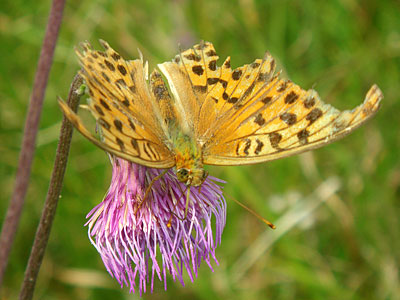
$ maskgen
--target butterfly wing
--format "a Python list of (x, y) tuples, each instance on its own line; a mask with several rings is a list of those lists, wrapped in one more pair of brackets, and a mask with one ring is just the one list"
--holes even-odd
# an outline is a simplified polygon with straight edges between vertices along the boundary
[(217, 66), (218, 57), (212, 43), (204, 42), (178, 54), (173, 61), (158, 65), (167, 79), (171, 90), (176, 100), (176, 108), (184, 118), (189, 132), (193, 132), (197, 141), (202, 148), (203, 163), (218, 165), (236, 165), (257, 163), (276, 159), (319, 147), (345, 136), (373, 116), (378, 109), (383, 94), (375, 84), (368, 93), (364, 103), (351, 111), (340, 111), (322, 101), (314, 90), (305, 91), (289, 80), (280, 79), (278, 75), (274, 75), (275, 61), (269, 53), (254, 62), (232, 70), (229, 56), (224, 62), (221, 67)]
[(79, 117), (61, 102), (61, 106), (67, 116), (81, 132), (93, 142), (105, 150), (131, 161), (151, 167), (167, 168), (175, 164), (174, 155), (170, 150), (174, 145), (167, 146), (170, 141), (170, 125), (177, 121), (184, 133), (193, 135), (202, 149), (204, 164), (227, 165), (236, 165), (263, 162), (295, 154), (327, 144), (349, 133), (370, 118), (378, 109), (382, 94), (377, 86), (373, 86), (368, 93), (364, 103), (351, 111), (341, 112), (329, 105), (322, 102), (314, 90), (306, 91), (288, 80), (283, 80), (274, 74), (275, 66), (274, 59), (267, 53), (263, 59), (258, 59), (251, 64), (231, 70), (229, 56), (220, 68), (216, 65), (218, 57), (212, 44), (205, 41), (177, 55), (173, 61), (157, 65), (168, 81), (170, 90), (174, 96), (172, 100), (167, 88), (156, 70), (151, 77), (151, 92), (147, 86), (147, 64), (144, 68), (142, 60), (124, 61), (107, 43), (102, 42), (106, 52), (94, 51), (85, 43), (83, 54), (78, 53), (83, 68), (82, 75), (86, 80), (91, 98), (89, 107), (102, 129), (103, 140), (99, 141), (84, 127)]
[(172, 62), (166, 62), (158, 66), (167, 79), (171, 90), (176, 100), (176, 106), (181, 115), (185, 115), (186, 120), (201, 145), (208, 142), (216, 132), (224, 123), (230, 122), (234, 108), (245, 101), (263, 86), (265, 87), (265, 82), (271, 78), (275, 67), (274, 60), (268, 55), (263, 59), (258, 59), (251, 64), (232, 70), (230, 64), (230, 57), (226, 59), (220, 68), (217, 64), (218, 57), (213, 45), (208, 42), (203, 42), (178, 54)]
[(88, 44), (83, 44), (83, 53), (77, 52), (82, 68), (81, 74), (85, 80), (90, 95), (89, 108), (101, 129), (102, 140), (98, 139), (86, 129), (81, 120), (64, 102), (60, 101), (60, 105), (65, 115), (82, 134), (98, 146), (106, 151), (133, 162), (155, 168), (168, 168), (174, 166), (175, 162), (173, 155), (163, 142), (166, 139), (159, 108), (147, 86), (147, 69), (142, 60), (126, 61), (106, 43), (101, 41), (106, 52), (92, 50)]
[(178, 115), (182, 117), (181, 126), (184, 132), (193, 132), (199, 140), (203, 135), (202, 128), (205, 126), (202, 124), (201, 113), (202, 108), (207, 98), (215, 86), (216, 80), (221, 77), (221, 70), (216, 64), (218, 57), (212, 44), (208, 42), (203, 42), (194, 46), (190, 49), (184, 51), (177, 55), (172, 62), (167, 62), (157, 65), (166, 78), (170, 89), (173, 95), (176, 110)]
[(213, 133), (212, 137), (204, 147), (203, 152), (203, 160), (204, 164), (221, 165), (240, 165), (258, 163), (278, 159), (320, 147), (336, 140), (348, 134), (361, 125), (375, 114), (378, 110), (380, 101), (383, 97), (382, 93), (376, 85), (372, 86), (367, 95), (364, 103), (352, 110), (340, 111), (322, 101), (314, 90), (305, 91), (290, 81), (280, 79), (276, 76), (269, 76), (261, 86), (257, 87), (257, 81), (253, 80), (251, 84), (242, 81), (243, 74), (236, 80), (242, 83), (241, 90), (248, 91), (251, 87), (251, 93), (244, 99), (240, 100), (243, 95), (238, 95), (239, 99), (231, 108), (224, 117), (220, 118), (219, 125)]

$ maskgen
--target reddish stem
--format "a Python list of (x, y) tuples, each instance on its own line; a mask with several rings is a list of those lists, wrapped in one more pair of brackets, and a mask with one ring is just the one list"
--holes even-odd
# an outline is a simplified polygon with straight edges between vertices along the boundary
[(52, 6), (41, 52), (36, 73), (28, 111), (26, 119), (24, 133), (15, 183), (14, 189), (3, 225), (0, 240), (0, 285), (1, 285), (7, 264), (10, 252), (18, 226), (29, 182), (31, 167), (35, 150), (35, 144), (45, 92), (52, 61), (62, 17), (65, 0), (54, 0)]
[[(32, 299), (36, 281), (44, 255), (47, 244), (49, 238), (52, 225), (55, 215), (66, 167), (72, 136), (73, 125), (64, 117), (60, 131), (60, 137), (58, 146), (52, 175), (41, 219), (36, 233), (34, 242), (26, 269), (24, 281), (20, 293), (20, 299)], [(82, 78), (78, 75), (76, 75), (70, 89), (67, 104), (76, 112), (80, 99), (80, 95), (77, 91), (83, 82)]]

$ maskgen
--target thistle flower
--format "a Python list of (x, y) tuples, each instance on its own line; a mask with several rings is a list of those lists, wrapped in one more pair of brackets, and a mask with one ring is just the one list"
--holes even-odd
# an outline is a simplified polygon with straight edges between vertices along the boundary
[[(146, 290), (149, 283), (153, 292), (155, 277), (164, 282), (164, 288), (167, 288), (166, 276), (168, 271), (174, 280), (178, 279), (184, 286), (183, 275), (185, 269), (192, 283), (203, 259), (212, 270), (211, 259), (218, 263), (215, 255), (215, 248), (220, 244), (226, 216), (226, 202), (222, 195), (221, 187), (215, 183), (221, 181), (210, 176), (203, 183), (200, 190), (192, 187), (190, 191), (189, 204), (186, 217), (185, 212), (187, 198), (185, 191), (187, 187), (177, 180), (176, 176), (172, 170), (168, 170), (164, 176), (154, 182), (148, 194), (143, 201), (144, 195), (153, 178), (161, 174), (162, 170), (144, 167), (110, 155), (113, 167), (111, 185), (103, 201), (92, 210), (87, 216), (88, 234), (92, 243), (100, 254), (107, 270), (120, 284), (122, 289), (124, 284), (130, 287), (130, 293), (138, 289), (141, 296)], [(211, 225), (213, 214), (215, 218), (215, 226)]]

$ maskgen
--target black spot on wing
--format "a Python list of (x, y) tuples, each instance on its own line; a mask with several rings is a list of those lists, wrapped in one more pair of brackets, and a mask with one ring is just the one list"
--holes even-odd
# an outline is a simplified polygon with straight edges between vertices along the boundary
[(114, 52), (111, 56), (115, 61), (118, 61), (121, 57), (118, 53)]
[(151, 153), (148, 148), (149, 147), (148, 143), (142, 143), (143, 147), (143, 150), (145, 154), (146, 154), (148, 158), (153, 159), (152, 155), (151, 154)]
[(291, 82), (288, 80), (283, 82), (278, 86), (277, 90), (278, 92), (282, 92), (285, 91), (288, 86), (288, 82), (289, 83)]
[(195, 49), (198, 50), (203, 50), (206, 46), (207, 45), (203, 42), (201, 42), (201, 43), (194, 46)]
[(102, 118), (99, 118), (97, 122), (101, 125), (101, 126), (109, 131), (111, 127), (109, 123)]
[(270, 101), (271, 103), (272, 97), (268, 96), (265, 97), (261, 100), (264, 104), (268, 104)]
[(278, 150), (281, 150), (281, 147), (280, 149), (279, 144), (282, 138), (282, 135), (278, 133), (274, 132), (272, 133), (270, 133), (269, 136), (270, 142), (272, 147)]
[(232, 97), (228, 99), (228, 103), (234, 104), (238, 101), (238, 97)]
[(231, 67), (230, 63), (230, 59), (229, 59), (225, 61), (224, 66), (226, 68), (230, 68)]
[(195, 66), (194, 67), (193, 65), (192, 70), (195, 74), (199, 76), (203, 75), (204, 71), (203, 67), (199, 65)]
[(216, 69), (216, 60), (212, 60), (214, 61), (210, 61), (208, 66), (211, 71), (215, 71)]
[(133, 93), (136, 93), (136, 88), (133, 84), (132, 86), (129, 86), (129, 90)]
[(137, 130), (136, 129), (136, 128), (132, 121), (128, 119), (129, 124), (133, 131)]
[(120, 138), (116, 137), (116, 141), (119, 146), (121, 151), (124, 151), (125, 150), (125, 146), (123, 142)]
[(131, 144), (133, 147), (139, 154), (140, 156), (140, 151), (138, 143), (136, 139), (132, 138), (131, 140)]
[(104, 62), (108, 69), (113, 72), (115, 71), (115, 68), (113, 64), (111, 63), (106, 59), (104, 59)]
[[(106, 109), (110, 111), (111, 110), (108, 104), (102, 99), (100, 99), (100, 104)], [(97, 111), (97, 108), (96, 109)]]
[(219, 82), (219, 78), (207, 78), (207, 84), (211, 85), (215, 84)]
[(195, 85), (197, 86), (193, 86), (194, 90), (199, 93), (206, 93), (207, 91), (207, 86)]
[(257, 81), (262, 82), (264, 82), (268, 80), (269, 78), (269, 74), (267, 73), (260, 73), (257, 78)]
[(248, 151), (251, 146), (251, 141), (250, 139), (246, 139), (245, 141), (246, 143), (245, 147), (243, 151), (246, 155), (249, 155), (249, 151)]
[(298, 98), (300, 96), (293, 91), (292, 91), (286, 95), (284, 102), (287, 104), (291, 104), (294, 103)]
[(127, 107), (129, 107), (130, 104), (128, 99), (125, 97), (124, 96), (124, 100), (121, 102)]
[(101, 72), (102, 77), (108, 82), (110, 83), (111, 82), (109, 77), (107, 76), (108, 75), (103, 72)]
[(236, 81), (237, 80), (239, 80), (242, 74), (242, 70), (235, 70), (232, 74), (232, 79)]
[(125, 88), (126, 84), (126, 83), (124, 79), (120, 78), (115, 81), (115, 82), (117, 85), (124, 86)]
[(120, 73), (124, 76), (128, 73), (127, 72), (126, 68), (122, 65), (118, 65), (117, 67)]
[(260, 113), (255, 117), (254, 121), (257, 125), (261, 126), (265, 124), (265, 122), (266, 122), (261, 113)]
[(227, 87), (227, 81), (223, 80), (224, 79), (219, 79), (219, 81), (224, 89), (228, 88)]
[(305, 108), (309, 109), (315, 105), (315, 98), (313, 97), (307, 97), (307, 99), (305, 99), (304, 104), (303, 102)]
[(309, 133), (306, 129), (302, 129), (304, 130), (299, 131), (297, 135), (298, 138), (301, 145), (304, 145), (308, 143), (308, 139)]
[(118, 131), (120, 131), (122, 134), (122, 122), (120, 120), (116, 119), (114, 120), (114, 124)]
[(308, 120), (310, 125), (316, 121), (319, 118), (323, 115), (323, 112), (318, 108), (314, 108), (311, 112), (307, 114), (306, 119), (307, 120)]
[(95, 104), (94, 107), (97, 112), (102, 116), (104, 116), (104, 112), (102, 110), (100, 106), (99, 108), (99, 106)]
[(201, 59), (200, 55), (195, 55), (194, 53), (190, 53), (190, 54), (184, 56), (185, 59), (186, 57), (186, 59), (198, 62), (202, 61), (201, 60)]
[(255, 86), (255, 82), (253, 82), (246, 90), (242, 95), (240, 98), (242, 99), (246, 99), (252, 92), (253, 91)]
[(254, 152), (257, 155), (261, 152), (264, 145), (264, 143), (258, 139), (256, 139), (257, 146)]
[(296, 115), (292, 113), (286, 113), (288, 112), (284, 113), (280, 115), (280, 119), (286, 123), (286, 124), (290, 126), (296, 123), (297, 119), (297, 117)]
[(212, 49), (208, 51), (207, 50), (206, 54), (208, 57), (215, 56), (218, 54)]

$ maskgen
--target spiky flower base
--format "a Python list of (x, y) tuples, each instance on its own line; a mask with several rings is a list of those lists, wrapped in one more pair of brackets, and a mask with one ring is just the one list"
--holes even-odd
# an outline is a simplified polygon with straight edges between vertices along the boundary
[[(166, 276), (168, 271), (174, 280), (178, 279), (184, 286), (183, 274), (186, 269), (191, 281), (197, 276), (198, 269), (203, 259), (212, 270), (211, 259), (218, 262), (215, 256), (215, 250), (221, 239), (226, 217), (226, 203), (223, 197), (221, 187), (214, 182), (223, 182), (215, 178), (208, 177), (202, 185), (201, 189), (192, 187), (190, 191), (189, 206), (185, 218), (186, 194), (186, 186), (178, 181), (172, 169), (153, 184), (147, 197), (143, 200), (144, 195), (152, 179), (162, 173), (162, 170), (154, 169), (134, 164), (116, 157), (110, 157), (113, 165), (111, 185), (103, 201), (88, 214), (89, 221), (87, 221), (89, 237), (99, 253), (108, 271), (121, 285), (129, 286), (132, 293), (138, 288), (140, 294), (146, 291), (149, 283), (153, 292), (154, 281), (155, 275), (167, 286)], [(211, 225), (213, 214), (215, 218), (215, 226)]]

